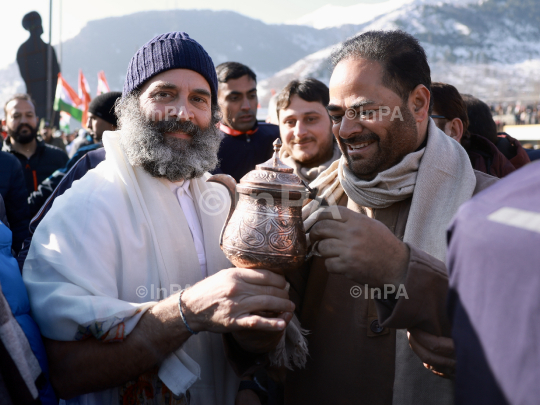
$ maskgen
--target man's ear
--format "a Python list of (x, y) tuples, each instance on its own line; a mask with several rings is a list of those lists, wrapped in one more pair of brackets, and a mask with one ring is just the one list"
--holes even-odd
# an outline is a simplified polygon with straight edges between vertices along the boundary
[(463, 134), (463, 123), (460, 118), (455, 118), (452, 120), (447, 122), (445, 126), (445, 132), (450, 134), (450, 137), (457, 141), (459, 143), (461, 143), (461, 141)]
[(409, 107), (411, 110), (416, 122), (421, 122), (427, 120), (429, 113), (430, 95), (429, 91), (424, 85), (420, 84), (410, 93), (409, 98)]

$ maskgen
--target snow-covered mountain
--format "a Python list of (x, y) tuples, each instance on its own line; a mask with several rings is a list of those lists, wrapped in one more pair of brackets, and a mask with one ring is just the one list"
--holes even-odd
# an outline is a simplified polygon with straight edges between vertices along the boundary
[(341, 26), (348, 24), (355, 25), (363, 24), (372, 21), (376, 18), (397, 10), (407, 5), (438, 5), (446, 3), (456, 6), (467, 6), (471, 4), (480, 4), (483, 0), (386, 0), (386, 1), (375, 3), (362, 3), (350, 6), (338, 6), (330, 4), (322, 7), (295, 20), (288, 21), (289, 24), (298, 25), (304, 25), (320, 29)]
[[(386, 4), (389, 10), (362, 24), (359, 33), (371, 30), (403, 30), (418, 38), (426, 51), (432, 71), (432, 80), (453, 83), (459, 90), (492, 101), (514, 101), (518, 99), (537, 101), (540, 96), (540, 3), (536, 0), (500, 0), (472, 1), (466, 0), (449, 2), (429, 0), (391, 0), (387, 2), (368, 5)], [(328, 57), (336, 44), (304, 58), (260, 83), (260, 93), (264, 101), (269, 96), (271, 89), (278, 90), (294, 78), (315, 77), (327, 82), (331, 73)], [(336, 25), (352, 20), (343, 12), (341, 23), (336, 19), (332, 24)], [(347, 7), (351, 14), (358, 6)]]

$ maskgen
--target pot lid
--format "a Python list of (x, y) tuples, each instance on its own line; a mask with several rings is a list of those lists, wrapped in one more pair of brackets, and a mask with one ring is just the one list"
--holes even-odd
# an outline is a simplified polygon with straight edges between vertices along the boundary
[(279, 152), (282, 145), (280, 138), (273, 142), (274, 152), (272, 158), (262, 164), (256, 165), (256, 169), (249, 172), (241, 179), (239, 185), (241, 189), (248, 188), (253, 188), (271, 190), (286, 190), (304, 193), (308, 193), (309, 190), (304, 182), (297, 175), (293, 173), (293, 168), (284, 164), (279, 157)]

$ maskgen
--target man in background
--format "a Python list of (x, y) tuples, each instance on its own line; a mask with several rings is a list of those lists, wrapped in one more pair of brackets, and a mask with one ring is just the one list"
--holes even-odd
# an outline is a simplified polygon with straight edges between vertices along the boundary
[(280, 157), (284, 163), (293, 168), (295, 173), (308, 184), (314, 180), (336, 160), (340, 158), (341, 152), (331, 130), (332, 126), (326, 107), (329, 101), (329, 89), (325, 84), (315, 79), (309, 78), (303, 81), (293, 80), (279, 93), (276, 106), (279, 122), (280, 135), (283, 143), (280, 153)]
[(45, 143), (59, 148), (65, 152), (66, 146), (63, 141), (61, 137), (54, 137), (53, 135), (54, 129), (47, 120), (41, 119), (40, 126), (39, 134)]
[(508, 159), (500, 152), (494, 144), (484, 137), (469, 132), (469, 121), (467, 113), (467, 108), (461, 96), (456, 88), (449, 84), (437, 82), (432, 84), (433, 109), (431, 117), (440, 129), (462, 145), (467, 152), (471, 161), (473, 168), (487, 174), (501, 178), (514, 171), (515, 169)]
[(26, 183), (27, 193), (29, 195), (38, 189), (39, 184), (59, 168), (64, 166), (68, 160), (68, 156), (61, 150), (42, 141), (38, 141), (37, 136), (38, 117), (36, 116), (34, 103), (28, 94), (16, 94), (8, 100), (4, 107), (5, 119), (2, 124), (7, 128), (8, 138), (6, 139), (2, 150), (11, 153), (18, 158), (23, 168)]
[(477, 98), (467, 94), (462, 94), (462, 97), (467, 107), (467, 112), (469, 119), (469, 131), (473, 134), (479, 135), (489, 140), (497, 147), (517, 170), (531, 161), (525, 149), (521, 145), (519, 141), (504, 133), (500, 134), (497, 133), (497, 126), (492, 115), (491, 110), (487, 104)]
[(222, 112), (222, 118), (220, 128), (223, 137), (218, 154), (219, 166), (213, 173), (223, 173), (231, 175), (237, 182), (247, 173), (255, 168), (257, 164), (265, 162), (272, 156), (273, 150), (272, 144), (279, 136), (279, 128), (275, 125), (258, 122), (256, 117), (258, 104), (256, 74), (248, 67), (238, 62), (226, 62), (217, 66), (216, 70), (219, 84), (218, 91), (218, 102)]
[(76, 163), (89, 152), (103, 147), (102, 138), (104, 131), (115, 131), (117, 128), (117, 119), (115, 113), (115, 103), (121, 96), (121, 92), (109, 92), (100, 95), (94, 98), (89, 105), (89, 109), (87, 126), (95, 143), (79, 148), (72, 158), (67, 162), (65, 166), (55, 171), (52, 175), (47, 178), (38, 186), (38, 190), (33, 192), (28, 198), (31, 218), (39, 211), (47, 199), (54, 191), (62, 179)]

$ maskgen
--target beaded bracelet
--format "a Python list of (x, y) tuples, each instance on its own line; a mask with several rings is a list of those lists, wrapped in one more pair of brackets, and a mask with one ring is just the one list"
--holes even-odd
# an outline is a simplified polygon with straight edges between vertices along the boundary
[(182, 309), (182, 303), (181, 299), (185, 289), (183, 289), (180, 291), (179, 298), (179, 308), (181, 316), (182, 319), (187, 329), (191, 334), (195, 335), (199, 333), (192, 330), (188, 324), (185, 316)]

